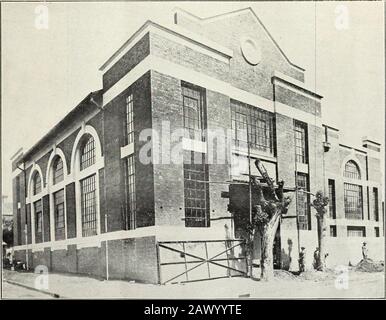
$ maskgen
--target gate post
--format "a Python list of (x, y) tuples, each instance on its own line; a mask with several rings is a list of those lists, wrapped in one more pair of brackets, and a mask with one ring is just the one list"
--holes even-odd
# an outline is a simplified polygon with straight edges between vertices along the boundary
[(156, 248), (157, 264), (158, 280), (158, 284), (162, 285), (161, 276), (161, 270), (160, 259), (159, 244), (157, 240), (156, 244)]

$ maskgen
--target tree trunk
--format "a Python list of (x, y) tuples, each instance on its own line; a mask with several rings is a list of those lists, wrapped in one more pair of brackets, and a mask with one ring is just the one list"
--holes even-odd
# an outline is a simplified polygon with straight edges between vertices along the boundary
[(317, 269), (320, 271), (324, 271), (325, 269), (325, 220), (323, 216), (323, 218), (318, 216), (317, 220), (318, 226), (317, 230), (318, 232), (318, 240), (319, 254), (319, 258), (317, 262)]
[(261, 267), (261, 280), (265, 281), (269, 281), (273, 279), (274, 275), (273, 262), (273, 244), (276, 233), (280, 219), (280, 212), (277, 212), (274, 216), (270, 222), (264, 227), (262, 235), (261, 252), (261, 259), (260, 263)]

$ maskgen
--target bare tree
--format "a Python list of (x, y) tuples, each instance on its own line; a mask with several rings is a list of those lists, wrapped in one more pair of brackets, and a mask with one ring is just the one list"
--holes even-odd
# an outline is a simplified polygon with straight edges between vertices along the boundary
[(272, 279), (274, 275), (273, 268), (273, 245), (276, 232), (281, 219), (282, 215), (286, 213), (291, 200), (288, 196), (284, 197), (283, 192), (284, 182), (280, 181), (276, 187), (273, 183), (259, 160), (256, 160), (255, 165), (259, 170), (266, 182), (266, 185), (261, 184), (258, 179), (254, 178), (251, 179), (252, 185), (256, 192), (257, 196), (256, 204), (253, 209), (252, 220), (247, 225), (247, 230), (250, 235), (249, 248), (257, 231), (262, 240), (261, 247), (261, 258), (260, 262), (261, 268), (261, 280), (267, 281)]
[(324, 271), (326, 267), (325, 264), (325, 256), (326, 258), (325, 249), (325, 244), (326, 222), (326, 212), (327, 214), (326, 206), (328, 205), (329, 201), (328, 197), (324, 196), (323, 191), (318, 191), (315, 196), (315, 198), (311, 204), (316, 210), (317, 223), (318, 243), (319, 254), (317, 258), (316, 265), (316, 269), (320, 271)]

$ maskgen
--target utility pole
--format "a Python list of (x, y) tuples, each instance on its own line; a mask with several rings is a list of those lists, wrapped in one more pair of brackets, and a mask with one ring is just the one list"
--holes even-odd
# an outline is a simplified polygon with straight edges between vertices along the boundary
[[(101, 111), (102, 131), (102, 146), (103, 154), (104, 156), (105, 140), (105, 121), (104, 117), (105, 113), (105, 108), (104, 108), (97, 103), (91, 95), (90, 102), (91, 102)], [(107, 215), (106, 208), (106, 183), (103, 184), (104, 200), (105, 205), (104, 212), (104, 218), (105, 232), (107, 235), (108, 229)], [(105, 245), (105, 249), (106, 271), (106, 280), (109, 280), (109, 267), (108, 246), (108, 241), (106, 237)], [(106, 178), (106, 174), (105, 165), (103, 168), (104, 176), (103, 174), (104, 181)]]
[[(109, 278), (109, 262), (108, 245), (108, 239), (106, 238), (105, 258), (106, 260), (106, 279), (108, 282)], [(104, 219), (105, 223), (105, 233), (107, 233), (107, 225), (108, 227), (107, 218), (107, 214), (106, 211), (104, 217), (106, 218)]]
[(28, 231), (27, 224), (25, 224), (25, 228), (24, 233), (25, 231), (25, 236), (26, 252), (26, 270), (29, 270), (29, 266), (28, 249)]
[[(247, 128), (247, 144), (248, 164), (248, 173), (249, 199), (249, 221), (252, 226), (252, 192), (251, 173), (250, 152), (249, 130), (248, 118), (246, 122)], [(250, 267), (249, 265), (250, 273), (250, 277), (252, 277), (253, 269), (253, 262), (252, 264), (253, 258), (253, 246), (254, 248), (253, 242), (254, 238), (253, 240), (254, 234), (249, 234), (251, 246), (250, 255)]]
[(248, 165), (249, 191), (249, 220), (251, 224), (252, 222), (252, 189), (251, 176), (251, 172), (250, 153), (250, 149), (249, 134), (249, 130), (248, 119), (247, 122), (247, 139)]

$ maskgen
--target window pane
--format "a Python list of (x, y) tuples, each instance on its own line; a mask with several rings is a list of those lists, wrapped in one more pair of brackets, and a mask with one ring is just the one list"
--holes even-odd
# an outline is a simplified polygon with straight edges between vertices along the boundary
[(184, 161), (184, 187), (185, 209), (185, 225), (188, 227), (209, 227), (209, 213), (208, 193), (206, 165), (205, 166), (203, 155), (199, 154), (201, 158), (200, 160), (195, 162), (195, 158), (198, 158), (198, 154), (193, 152), (187, 152), (184, 156), (189, 158)]
[(59, 157), (57, 157), (54, 163), (53, 168), (54, 175), (53, 176), (53, 183), (56, 184), (59, 182), (63, 181), (64, 177), (63, 170), (63, 162), (61, 158)]
[(133, 98), (133, 94), (131, 94), (127, 97), (126, 102), (126, 143), (129, 144), (134, 142), (134, 123)]
[(43, 201), (39, 200), (34, 203), (35, 221), (35, 242), (38, 243), (42, 242), (43, 240), (43, 219), (42, 206), (42, 202)]
[(328, 179), (329, 197), (329, 214), (330, 218), (335, 219), (336, 219), (336, 214), (335, 195), (335, 182), (336, 181)]
[(203, 98), (202, 94), (200, 90), (191, 88), (186, 86), (182, 86), (183, 113), (184, 119), (185, 137), (191, 139), (197, 139), (202, 140), (202, 124), (203, 102)]
[(361, 178), (360, 175), (359, 167), (357, 165), (354, 161), (349, 161), (345, 164), (344, 177), (345, 177), (353, 179), (359, 179)]
[(379, 221), (379, 216), (378, 197), (378, 190), (377, 188), (373, 188), (373, 202), (374, 218), (375, 221)]
[(310, 230), (310, 205), (309, 194), (301, 191), (309, 191), (308, 176), (304, 174), (298, 173), (296, 177), (297, 187), (302, 189), (297, 191), (297, 209), (298, 215), (299, 229), (304, 230)]
[(90, 134), (87, 139), (83, 144), (83, 147), (81, 148), (80, 159), (80, 169), (82, 170), (94, 164), (95, 162), (95, 146), (94, 139)]
[(295, 121), (295, 147), (296, 161), (299, 163), (303, 163), (307, 164), (308, 162), (307, 152), (306, 148), (307, 142), (307, 125), (298, 121)]
[(133, 155), (127, 158), (126, 169), (126, 174), (127, 196), (127, 207), (129, 222), (128, 220), (129, 225), (129, 229), (133, 229), (136, 228), (136, 199), (135, 176), (135, 159)]
[(63, 189), (53, 194), (55, 195), (54, 196), (54, 208), (55, 230), (55, 240), (58, 240), (65, 239), (65, 222), (64, 201), (64, 191)]
[(82, 222), (82, 235), (85, 237), (95, 235), (97, 234), (97, 221), (96, 198), (96, 192), (95, 175), (93, 175), (80, 181), (81, 185), (81, 200)]
[(231, 109), (233, 144), (234, 147), (248, 149), (248, 142), (251, 149), (270, 154), (270, 155), (274, 155), (274, 116), (273, 114), (255, 107), (236, 101), (231, 101)]
[(41, 192), (42, 188), (40, 173), (36, 172), (33, 181), (33, 195), (35, 195)]
[(362, 186), (346, 183), (344, 185), (344, 197), (345, 211), (345, 215), (347, 219), (363, 219), (363, 213), (362, 190)]

